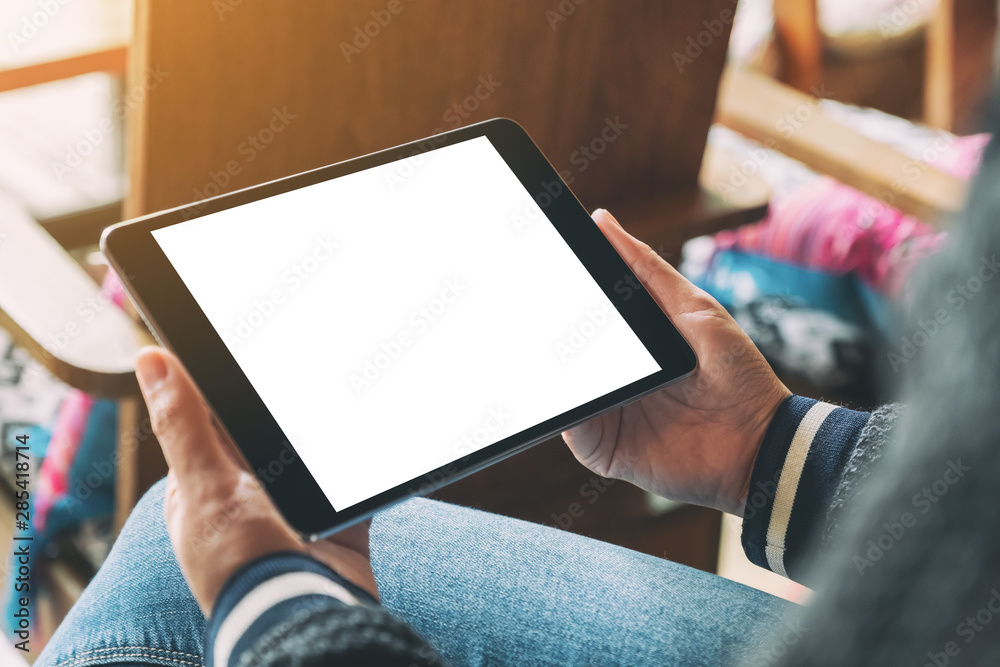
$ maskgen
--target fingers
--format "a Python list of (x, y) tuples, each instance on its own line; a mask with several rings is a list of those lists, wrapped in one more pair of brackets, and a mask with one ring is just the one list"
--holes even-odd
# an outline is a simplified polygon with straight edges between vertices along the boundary
[(226, 473), (238, 473), (239, 469), (223, 442), (219, 438), (211, 421), (207, 407), (192, 380), (174, 355), (159, 347), (145, 347), (140, 351), (136, 361), (136, 374), (149, 411), (153, 429), (161, 445), (165, 457), (181, 488), (213, 488)]
[(636, 239), (626, 232), (612, 215), (606, 209), (597, 209), (593, 214), (593, 218), (601, 230), (663, 310), (671, 317), (708, 309), (722, 308), (708, 294), (694, 285), (646, 244)]

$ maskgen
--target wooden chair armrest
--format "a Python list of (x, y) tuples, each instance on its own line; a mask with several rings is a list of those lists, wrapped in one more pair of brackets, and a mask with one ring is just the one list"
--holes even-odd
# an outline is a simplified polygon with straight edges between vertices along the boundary
[(96, 395), (116, 398), (138, 394), (133, 362), (137, 349), (151, 340), (149, 336), (102, 293), (100, 288), (54, 239), (19, 206), (11, 202), (0, 200), (0, 325), (9, 331), (15, 343), (25, 348), (51, 373), (71, 386)]
[[(679, 263), (681, 246), (690, 238), (720, 231), (760, 220), (767, 215), (770, 189), (766, 182), (757, 174), (744, 174), (739, 170), (742, 157), (716, 147), (709, 142), (704, 152), (698, 185), (686, 189), (662, 192), (648, 197), (624, 199), (607, 203), (607, 207), (630, 233), (651, 246), (659, 254), (671, 263)], [(733, 178), (734, 172), (741, 175), (736, 182)]]
[(829, 175), (906, 213), (932, 223), (952, 215), (962, 208), (968, 185), (961, 180), (909, 157), (889, 146), (870, 139), (833, 120), (822, 111), (817, 99), (779, 83), (764, 75), (741, 68), (729, 68), (722, 78), (716, 110), (718, 122), (806, 164), (811, 168)]
[(691, 238), (724, 230), (760, 220), (766, 215), (769, 204), (765, 201), (753, 206), (733, 205), (712, 191), (700, 186), (689, 191), (665, 193), (654, 197), (608, 204), (608, 208), (628, 232), (651, 247), (658, 254), (672, 264), (679, 264), (683, 242)]
[(124, 74), (127, 60), (127, 45), (118, 45), (92, 52), (54, 61), (24, 66), (0, 71), (0, 92), (56, 81), (94, 72), (104, 72)]

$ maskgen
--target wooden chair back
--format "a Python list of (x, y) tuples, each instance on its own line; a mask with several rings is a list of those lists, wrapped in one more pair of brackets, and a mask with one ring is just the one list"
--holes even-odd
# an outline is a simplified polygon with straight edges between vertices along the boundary
[(258, 3), (239, 0), (138, 0), (136, 42), (130, 57), (130, 90), (138, 101), (129, 118), (130, 192), (125, 214), (138, 215), (310, 169), (495, 116), (506, 116), (521, 122), (588, 206), (696, 186), (735, 7), (732, 0), (658, 0), (624, 4), (610, 0), (556, 0), (532, 5), (491, 0), (458, 3), (441, 0), (370, 0), (350, 3), (316, 0), (287, 3)]

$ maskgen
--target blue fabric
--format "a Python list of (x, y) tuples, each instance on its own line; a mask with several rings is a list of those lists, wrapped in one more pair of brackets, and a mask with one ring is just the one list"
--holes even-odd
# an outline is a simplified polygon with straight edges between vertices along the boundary
[(16, 438), (22, 435), (27, 435), (33, 461), (40, 462), (44, 456), (51, 438), (51, 433), (50, 429), (38, 424), (31, 424), (23, 427), (9, 428), (4, 432), (5, 440), (0, 450), (6, 453), (13, 452), (20, 443)]
[[(456, 665), (714, 665), (741, 662), (755, 652), (785, 645), (770, 633), (786, 630), (782, 620), (795, 605), (720, 577), (555, 529), (424, 499), (413, 499), (378, 514), (373, 521), (371, 541), (372, 562), (384, 606), (411, 624)], [(162, 481), (152, 488), (135, 509), (107, 561), (36, 662), (36, 667), (112, 665), (201, 665), (206, 624), (177, 567), (164, 526)]]
[(46, 538), (49, 539), (64, 530), (74, 527), (91, 518), (106, 516), (113, 514), (117, 444), (117, 402), (110, 400), (97, 400), (93, 404), (85, 432), (69, 472), (67, 493), (54, 504), (50, 511), (46, 526)]
[[(93, 405), (83, 436), (68, 475), (68, 493), (57, 500), (50, 509), (44, 531), (38, 529), (36, 512), (31, 512), (28, 531), (21, 534), (32, 537), (32, 548), (36, 554), (41, 554), (60, 533), (73, 528), (90, 519), (109, 516), (113, 513), (117, 417), (117, 402), (110, 400), (96, 400)], [(32, 470), (36, 475), (41, 466), (51, 438), (51, 432), (47, 430), (36, 431), (28, 430)], [(5, 587), (2, 594), (4, 613), (0, 622), (5, 632), (9, 634), (12, 615), (20, 606), (12, 589)], [(38, 568), (32, 568), (29, 584), (34, 590), (38, 587)], [(37, 619), (37, 596), (33, 596), (29, 607), (32, 618)], [(37, 492), (37, 480), (28, 489), (33, 498)]]
[(857, 326), (866, 326), (869, 322), (869, 309), (878, 309), (878, 295), (868, 289), (863, 298), (859, 293), (860, 282), (852, 275), (835, 275), (805, 268), (759, 255), (733, 250), (723, 250), (715, 253), (707, 270), (703, 275), (688, 277), (698, 286), (707, 291), (730, 311), (746, 302), (747, 280), (752, 281), (754, 295), (779, 295), (801, 303), (809, 307), (825, 311)]
[(894, 331), (893, 321), (896, 306), (881, 293), (875, 290), (862, 280), (856, 279), (857, 292), (859, 300), (876, 329), (884, 336), (889, 337)]
[(706, 266), (696, 268), (701, 274), (689, 276), (693, 282), (716, 298), (733, 316), (777, 372), (800, 376), (822, 390), (835, 390), (873, 399), (872, 369), (882, 363), (881, 346), (889, 333), (890, 307), (881, 296), (869, 289), (854, 274), (834, 275), (803, 268), (754, 254), (726, 250), (716, 252)]

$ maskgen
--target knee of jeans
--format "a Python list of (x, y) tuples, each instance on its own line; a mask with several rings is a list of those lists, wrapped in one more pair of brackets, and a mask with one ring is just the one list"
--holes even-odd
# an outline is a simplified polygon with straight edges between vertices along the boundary
[(426, 516), (430, 511), (435, 502), (424, 498), (413, 498), (403, 502), (393, 505), (378, 512), (373, 516), (370, 529), (370, 544), (373, 549), (377, 549), (383, 542), (392, 541), (393, 535), (406, 530), (406, 526), (411, 525), (417, 517)]
[(433, 542), (444, 527), (450, 527), (477, 522), (490, 516), (473, 509), (427, 498), (417, 497), (405, 501), (382, 510), (373, 516), (370, 531), (370, 545), (373, 552), (384, 546), (391, 547), (399, 543), (413, 544), (421, 540)]
[(410, 517), (417, 515), (424, 515), (432, 511), (436, 505), (444, 505), (440, 501), (436, 501), (420, 497), (415, 497), (387, 507), (375, 513), (372, 518), (372, 526), (391, 523), (404, 522)]
[(138, 526), (147, 531), (151, 526), (164, 525), (164, 502), (166, 482), (166, 478), (162, 478), (151, 486), (140, 499), (130, 513), (124, 528), (123, 533)]

